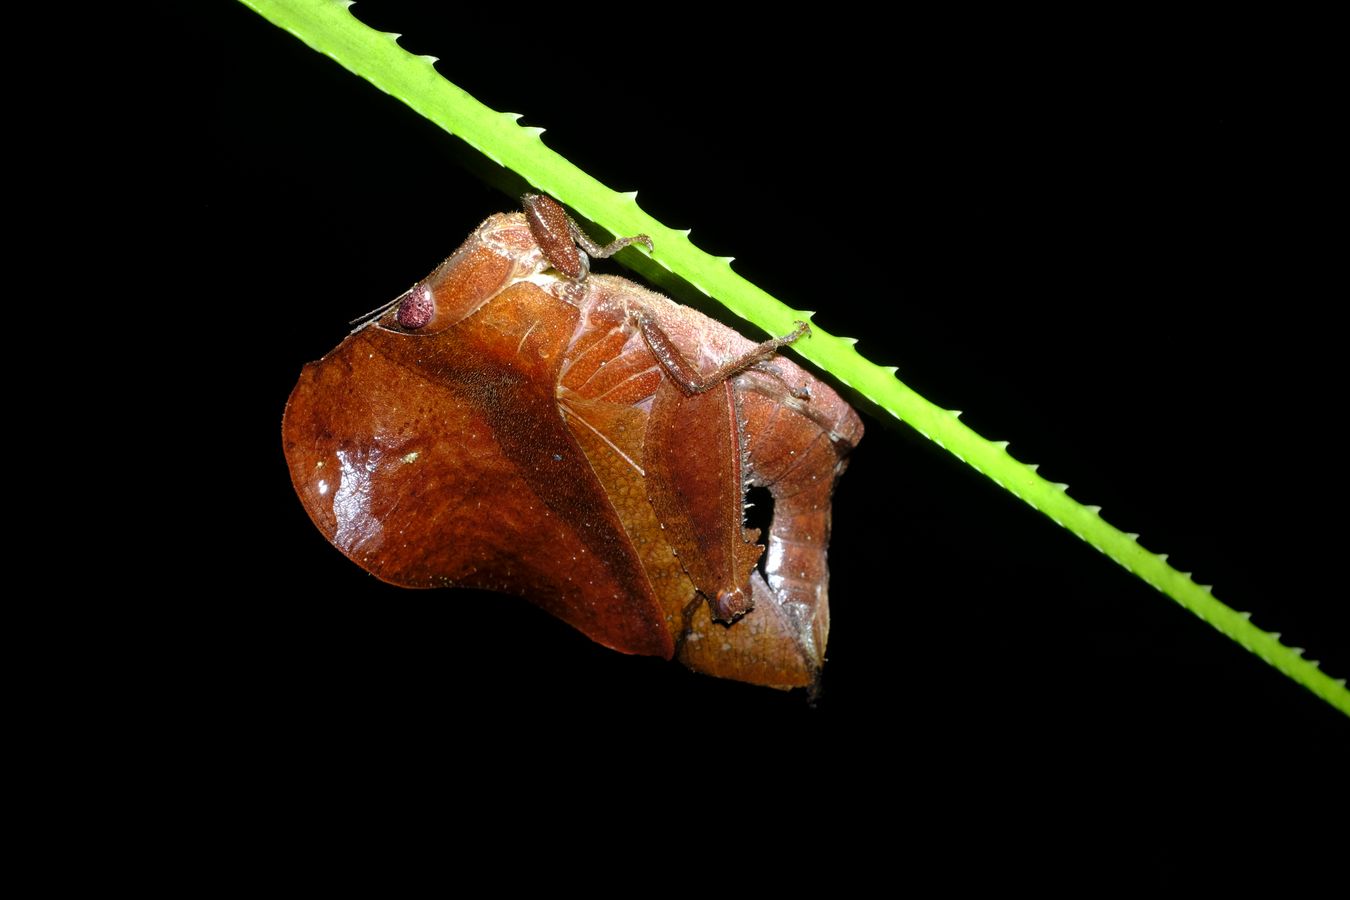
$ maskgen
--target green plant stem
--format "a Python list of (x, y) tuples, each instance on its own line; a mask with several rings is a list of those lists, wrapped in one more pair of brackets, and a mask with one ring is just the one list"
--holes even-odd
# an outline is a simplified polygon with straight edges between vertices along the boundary
[[(517, 125), (518, 115), (493, 111), (438, 75), (432, 58), (411, 55), (397, 45), (397, 36), (378, 32), (352, 17), (349, 0), (242, 0), (246, 5), (483, 153), (615, 234), (648, 234), (657, 246), (651, 258), (770, 334), (785, 334), (812, 313), (793, 310), (733, 272), (729, 259), (712, 257), (691, 244), (686, 233), (670, 229), (640, 210), (633, 194), (617, 194), (548, 148), (540, 139), (541, 130)], [(1281, 645), (1278, 634), (1267, 633), (1213, 596), (1210, 588), (1169, 566), (1164, 555), (1152, 553), (1138, 544), (1138, 536), (1121, 532), (1101, 518), (1097, 507), (1084, 506), (1066, 495), (1067, 486), (1049, 482), (1007, 452), (1005, 442), (989, 442), (959, 421), (959, 413), (937, 407), (901, 383), (892, 368), (878, 366), (855, 352), (853, 339), (837, 337), (813, 326), (810, 338), (794, 345), (793, 350), (833, 375), (1120, 564), (1253, 653), (1350, 717), (1350, 693), (1343, 679), (1332, 679), (1298, 649)]]

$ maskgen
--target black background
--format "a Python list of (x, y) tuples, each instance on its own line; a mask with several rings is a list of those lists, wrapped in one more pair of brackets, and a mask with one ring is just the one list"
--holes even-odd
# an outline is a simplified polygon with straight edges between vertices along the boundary
[[(172, 16), (181, 92), (159, 98), (177, 133), (154, 196), (172, 211), (161, 241), (209, 298), (171, 321), (202, 336), (220, 464), (210, 465), (211, 503), (196, 504), (204, 569), (225, 595), (183, 612), (183, 652), (208, 668), (206, 694), (242, 751), (276, 754), (282, 768), (468, 753), (483, 762), (509, 754), (535, 775), (600, 783), (600, 767), (646, 772), (677, 791), (704, 777), (735, 787), (811, 775), (790, 804), (905, 803), (918, 784), (1127, 785), (1168, 772), (1206, 784), (1237, 771), (1293, 772), (1343, 763), (1347, 719), (905, 426), (875, 415), (836, 496), (831, 556), (832, 629), (822, 702), (692, 675), (677, 665), (608, 652), (517, 598), (394, 589), (364, 574), (324, 541), (294, 498), (281, 452), (280, 414), (301, 366), (339, 343), (351, 318), (392, 298), (449, 254), (484, 217), (515, 202), (476, 174), (487, 167), (438, 128), (244, 8), (225, 4), (204, 15)], [(1029, 462), (1178, 566), (1341, 677), (1350, 672), (1350, 644), (1343, 626), (1340, 533), (1310, 517), (1338, 504), (1340, 443), (1325, 436), (1342, 418), (1338, 342), (1327, 308), (1343, 299), (1321, 277), (1331, 246), (1324, 184), (1333, 169), (1322, 110), (1307, 89), (1319, 76), (1245, 51), (1239, 60), (1155, 41), (1111, 47), (1089, 28), (1071, 42), (976, 39), (969, 27), (795, 21), (771, 38), (753, 19), (693, 18), (655, 29), (620, 8), (525, 24), (499, 10), (432, 12), (440, 4), (360, 3), (357, 16), (440, 61), (438, 71), (494, 109), (520, 112), (559, 151), (710, 251), (737, 257), (736, 269), (831, 332), (860, 338), (859, 351)]]

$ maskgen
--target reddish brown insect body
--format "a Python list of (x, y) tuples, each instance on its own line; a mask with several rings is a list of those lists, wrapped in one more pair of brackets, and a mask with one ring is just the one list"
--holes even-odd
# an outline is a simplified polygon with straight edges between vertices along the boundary
[[(863, 429), (858, 417), (831, 389), (773, 351), (805, 332), (757, 345), (712, 320), (619, 277), (591, 275), (574, 239), (594, 256), (606, 256), (639, 237), (596, 248), (549, 197), (526, 197), (527, 214), (493, 215), (453, 255), (384, 314), (303, 372), (288, 404), (282, 433), (293, 482), (312, 519), (339, 550), (381, 579), (409, 587), (468, 586), (523, 595), (609, 647), (630, 653), (676, 657), (697, 671), (777, 687), (810, 686), (818, 677), (828, 630), (826, 547), (832, 489)], [(776, 502), (761, 575), (759, 532), (742, 524), (746, 489), (766, 486)]]

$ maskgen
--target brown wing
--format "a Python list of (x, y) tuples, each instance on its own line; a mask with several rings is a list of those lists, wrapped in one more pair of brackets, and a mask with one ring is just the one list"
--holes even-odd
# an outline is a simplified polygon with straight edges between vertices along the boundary
[(654, 590), (672, 640), (684, 633), (696, 590), (650, 503), (644, 459), (651, 396), (663, 381), (660, 366), (630, 326), (622, 303), (614, 296), (600, 296), (587, 306), (587, 318), (569, 350), (560, 383), (559, 404), (567, 422), (613, 506)]
[(472, 586), (523, 595), (602, 643), (625, 652), (670, 656), (674, 646), (649, 582), (606, 494), (558, 410), (555, 394), (563, 353), (576, 327), (577, 310), (525, 281), (507, 288), (465, 319), (432, 334), (411, 334), (376, 326), (359, 332), (322, 360), (307, 366), (289, 401), (282, 430), (294, 485), (316, 525), (343, 553), (383, 580), (410, 587)]
[[(691, 398), (669, 381), (626, 317), (631, 301), (658, 312), (673, 341), (688, 359), (734, 359), (755, 346), (733, 332), (622, 279), (595, 277), (583, 283), (537, 280), (543, 266), (523, 215), (491, 217), (456, 254), (381, 319), (305, 370), (289, 401), (282, 432), (296, 490), (317, 526), (342, 552), (385, 581), (412, 587), (471, 585), (525, 596), (609, 647), (669, 658), (678, 645), (681, 660), (700, 672), (778, 687), (812, 685), (820, 668), (828, 630), (826, 547), (832, 486), (863, 427), (833, 391), (785, 360), (773, 359)], [(768, 485), (776, 501), (765, 577), (752, 569), (760, 549), (740, 520), (745, 483)], [(714, 622), (695, 585), (707, 593), (744, 591), (757, 607), (731, 625)]]

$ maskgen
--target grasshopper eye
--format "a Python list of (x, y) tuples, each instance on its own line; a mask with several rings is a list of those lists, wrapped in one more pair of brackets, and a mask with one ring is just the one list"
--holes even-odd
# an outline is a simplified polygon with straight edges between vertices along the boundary
[(435, 310), (434, 296), (429, 286), (423, 283), (412, 288), (399, 304), (395, 318), (402, 328), (412, 331), (418, 330), (426, 326), (434, 316)]

